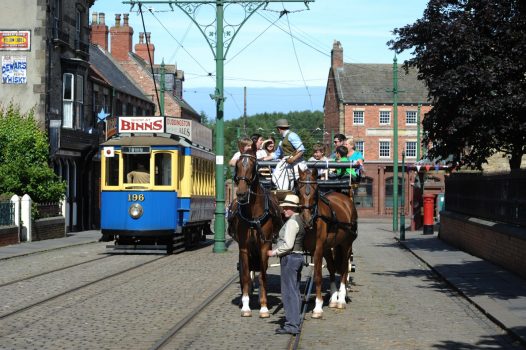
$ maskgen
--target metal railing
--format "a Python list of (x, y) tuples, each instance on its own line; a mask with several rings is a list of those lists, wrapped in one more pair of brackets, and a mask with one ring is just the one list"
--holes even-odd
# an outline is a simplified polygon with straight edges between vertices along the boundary
[(14, 203), (9, 202), (11, 201), (8, 201), (4, 202), (0, 202), (0, 226), (9, 226), (14, 225), (14, 211), (15, 213)]
[(445, 208), (450, 211), (488, 220), (526, 227), (526, 170), (520, 170), (505, 174), (494, 174), (490, 175), (467, 173), (456, 173), (446, 178), (445, 187)]

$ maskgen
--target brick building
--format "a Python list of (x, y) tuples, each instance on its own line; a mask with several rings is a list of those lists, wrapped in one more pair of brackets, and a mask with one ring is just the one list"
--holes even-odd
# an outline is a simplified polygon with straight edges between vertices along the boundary
[[(352, 64), (343, 62), (343, 49), (339, 41), (335, 41), (331, 54), (331, 67), (329, 73), (324, 103), (324, 126), (326, 133), (326, 144), (332, 142), (329, 136), (339, 132), (353, 139), (357, 149), (363, 153), (365, 160), (365, 174), (357, 193), (358, 210), (361, 216), (392, 216), (393, 198), (393, 160), (395, 156), (399, 158), (399, 193), (401, 193), (401, 177), (402, 151), (406, 151), (406, 163), (413, 164), (417, 161), (416, 156), (420, 143), (417, 139), (417, 124), (431, 108), (427, 98), (427, 90), (423, 83), (417, 79), (417, 70), (411, 69), (407, 74), (401, 67), (398, 71), (398, 150), (393, 150), (393, 126), (393, 68), (393, 64)], [(413, 198), (415, 183), (420, 182), (416, 179), (416, 172), (412, 171), (407, 173), (405, 180), (406, 213), (410, 213), (413, 205), (417, 204)], [(428, 190), (439, 192), (443, 191), (443, 174), (429, 174), (421, 178)]]
[[(156, 105), (155, 115), (160, 115), (158, 99), (160, 88), (160, 73), (161, 67), (158, 63), (150, 65), (150, 59), (154, 63), (155, 55), (155, 45), (150, 42), (150, 33), (139, 33), (139, 43), (133, 46), (133, 38), (134, 30), (129, 24), (129, 14), (123, 14), (121, 24), (121, 14), (115, 14), (115, 25), (108, 29), (104, 19), (104, 13), (95, 14), (92, 15), (91, 34), (91, 42), (98, 45), (104, 50), (110, 52), (112, 57), (128, 75)], [(164, 97), (165, 115), (189, 118), (200, 122), (200, 116), (183, 98), (183, 89), (184, 73), (174, 65), (165, 65), (165, 90)], [(116, 113), (122, 115), (132, 113), (123, 106), (116, 108)], [(152, 65), (155, 78), (155, 86), (152, 77)]]
[[(55, 0), (20, 0), (2, 2), (0, 17), (2, 36), (13, 34), (27, 44), (16, 47), (1, 44), (0, 53), (3, 69), (0, 97), (1, 103), (13, 103), (19, 105), (23, 114), (34, 108), (34, 115), (48, 134), (50, 145), (50, 160), (54, 169), (67, 183), (67, 191), (63, 209), (66, 219), (66, 231), (74, 231), (82, 228), (83, 207), (79, 199), (88, 196), (87, 184), (94, 183), (92, 159), (98, 147), (98, 136), (96, 130), (96, 121), (93, 117), (90, 93), (88, 85), (89, 63), (89, 38), (88, 13), (95, 0), (77, 0), (73, 1)], [(18, 79), (9, 79), (10, 62), (16, 62), (17, 70), (12, 73)]]

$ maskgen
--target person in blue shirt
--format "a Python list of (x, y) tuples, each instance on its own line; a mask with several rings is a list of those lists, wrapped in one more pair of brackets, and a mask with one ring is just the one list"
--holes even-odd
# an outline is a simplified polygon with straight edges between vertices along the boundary
[(281, 160), (276, 167), (272, 176), (273, 181), (278, 189), (283, 190), (287, 189), (292, 190), (293, 181), (299, 177), (299, 173), (298, 168), (305, 165), (303, 155), (305, 151), (305, 148), (298, 134), (290, 130), (289, 122), (285, 119), (278, 119), (276, 122), (276, 127), (282, 138), (273, 156), (274, 159)]
[(352, 162), (353, 165), (359, 164), (361, 168), (351, 168), (351, 174), (354, 182), (359, 181), (361, 175), (360, 171), (363, 166), (364, 159), (363, 154), (355, 149), (355, 144), (352, 138), (347, 138), (344, 144), (348, 150), (347, 156), (346, 156), (348, 161)]

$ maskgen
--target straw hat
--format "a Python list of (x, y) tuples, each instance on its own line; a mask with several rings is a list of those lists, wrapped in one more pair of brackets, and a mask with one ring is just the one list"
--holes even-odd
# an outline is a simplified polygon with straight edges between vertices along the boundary
[(265, 148), (269, 143), (273, 143), (275, 142), (271, 139), (268, 139), (264, 141), (261, 146), (262, 149), (266, 149)]
[(287, 119), (278, 119), (276, 122), (276, 127), (285, 128), (286, 128), (290, 127), (289, 123)]
[(299, 197), (295, 195), (291, 194), (287, 194), (285, 198), (280, 204), (281, 207), (299, 207)]

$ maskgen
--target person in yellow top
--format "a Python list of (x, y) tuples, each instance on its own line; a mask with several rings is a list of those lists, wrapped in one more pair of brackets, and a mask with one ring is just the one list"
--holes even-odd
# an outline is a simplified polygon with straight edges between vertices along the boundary
[(127, 176), (127, 183), (150, 183), (150, 175), (148, 171), (141, 162), (137, 164), (137, 169), (128, 173)]

